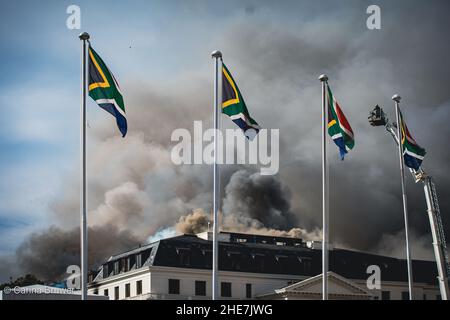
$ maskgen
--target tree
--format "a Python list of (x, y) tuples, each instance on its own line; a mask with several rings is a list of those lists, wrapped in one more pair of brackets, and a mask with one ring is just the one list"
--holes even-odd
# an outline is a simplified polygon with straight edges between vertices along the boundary
[(35, 275), (31, 274), (27, 274), (24, 276), (18, 277), (17, 279), (13, 281), (11, 277), (11, 279), (9, 283), (4, 283), (0, 285), (0, 290), (3, 290), (4, 287), (8, 287), (13, 288), (17, 286), (21, 287), (36, 284), (43, 284), (43, 281), (39, 280)]

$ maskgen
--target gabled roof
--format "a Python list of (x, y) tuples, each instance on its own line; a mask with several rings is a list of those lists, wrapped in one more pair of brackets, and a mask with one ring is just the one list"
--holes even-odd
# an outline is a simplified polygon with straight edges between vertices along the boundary
[[(308, 290), (312, 289), (315, 285), (320, 284), (321, 286), (323, 276), (320, 274), (315, 276), (299, 282), (290, 285), (280, 289), (274, 290), (278, 293), (292, 292), (296, 292)], [(352, 292), (357, 294), (370, 295), (369, 291), (362, 288), (354, 282), (339, 275), (333, 272), (329, 271), (327, 274), (329, 283), (335, 283), (340, 286), (344, 286)]]
[[(320, 274), (315, 276), (279, 289), (277, 289), (270, 293), (259, 296), (258, 298), (272, 298), (276, 297), (284, 299), (295, 298), (300, 298), (298, 297), (313, 299), (320, 299), (322, 296), (322, 274)], [(332, 299), (346, 298), (361, 299), (371, 299), (373, 296), (366, 290), (354, 282), (331, 271), (327, 273), (328, 278), (329, 298)]]

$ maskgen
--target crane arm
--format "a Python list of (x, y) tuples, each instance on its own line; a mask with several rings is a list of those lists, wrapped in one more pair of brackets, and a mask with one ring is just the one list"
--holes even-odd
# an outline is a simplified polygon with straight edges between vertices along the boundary
[[(431, 177), (426, 174), (421, 166), (419, 170), (409, 169), (416, 183), (421, 182), (423, 183), (427, 207), (427, 212), (429, 217), (432, 234), (434, 251), (438, 270), (438, 280), (442, 299), (447, 301), (450, 297), (449, 288), (450, 266), (444, 230), (440, 212), (439, 204), (435, 185)], [(391, 135), (398, 146), (399, 140), (393, 127), (386, 121), (385, 128)]]

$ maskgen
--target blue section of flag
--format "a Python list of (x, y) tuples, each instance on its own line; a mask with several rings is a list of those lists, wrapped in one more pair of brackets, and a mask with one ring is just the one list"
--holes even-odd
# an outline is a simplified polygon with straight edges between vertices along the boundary
[(116, 122), (121, 133), (124, 138), (127, 132), (127, 122), (125, 117), (119, 112), (117, 110), (113, 104), (109, 103), (102, 103), (97, 105), (99, 105), (99, 106), (111, 114), (116, 118)]
[(405, 152), (404, 155), (404, 161), (406, 166), (413, 169), (417, 171), (420, 167), (422, 162), (423, 161), (419, 159), (410, 155)]
[(340, 137), (333, 139), (334, 142), (339, 148), (341, 160), (344, 160), (345, 155), (347, 152), (345, 144), (343, 137)]
[(239, 118), (240, 119), (237, 119), (231, 120), (245, 132), (250, 129), (252, 129), (256, 131), (257, 134), (259, 131), (259, 129), (253, 127), (248, 125), (244, 120)]

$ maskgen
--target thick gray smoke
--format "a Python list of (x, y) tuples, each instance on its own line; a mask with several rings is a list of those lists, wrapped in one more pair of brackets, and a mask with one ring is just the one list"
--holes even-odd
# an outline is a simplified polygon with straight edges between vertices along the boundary
[[(310, 240), (320, 240), (323, 234), (317, 229), (312, 232), (309, 232), (301, 228), (292, 228), (288, 230), (282, 230), (264, 227), (264, 225), (258, 220), (236, 214), (228, 214), (221, 217), (222, 226), (221, 231), (241, 232), (245, 233), (265, 235), (300, 238)], [(211, 216), (200, 209), (198, 209), (187, 215), (180, 217), (174, 228), (177, 234), (195, 234), (207, 231), (212, 225), (212, 221)], [(172, 235), (173, 228), (167, 228), (167, 233), (163, 231), (161, 234), (163, 236), (168, 234)]]
[[(64, 230), (57, 227), (52, 227), (40, 233), (33, 233), (17, 250), (16, 257), (17, 263), (22, 270), (35, 274), (39, 279), (56, 281), (60, 280), (69, 265), (80, 265), (80, 232), (79, 228)], [(100, 264), (111, 255), (121, 251), (127, 250), (138, 245), (140, 241), (128, 231), (119, 231), (115, 226), (107, 225), (96, 227), (92, 227), (88, 229), (89, 240), (88, 255), (90, 265), (94, 266)]]
[[(171, 133), (176, 127), (192, 130), (193, 120), (203, 120), (205, 128), (211, 124), (212, 68), (208, 53), (219, 47), (224, 54), (224, 59), (237, 82), (252, 115), (263, 128), (280, 128), (280, 171), (276, 177), (264, 177), (254, 173), (254, 168), (243, 166), (222, 166), (221, 191), (223, 197), (223, 230), (299, 236), (306, 238), (320, 238), (321, 220), (321, 106), (319, 74), (328, 73), (331, 88), (355, 131), (356, 145), (343, 162), (339, 160), (337, 148), (330, 142), (330, 229), (332, 241), (347, 247), (396, 255), (404, 251), (403, 224), (397, 154), (392, 138), (381, 128), (371, 128), (367, 121), (367, 114), (377, 104), (383, 106), (391, 119), (393, 114), (391, 96), (397, 92), (404, 97), (402, 106), (412, 133), (428, 152), (424, 164), (437, 183), (446, 230), (449, 235), (450, 179), (447, 170), (450, 159), (450, 149), (444, 146), (450, 131), (448, 124), (450, 117), (450, 66), (448, 34), (450, 26), (448, 1), (379, 1), (382, 9), (382, 30), (370, 31), (365, 25), (367, 3), (363, 1), (287, 1), (282, 3), (261, 1), (239, 5), (243, 10), (213, 34), (195, 39), (196, 49), (204, 53), (204, 61), (190, 71), (187, 67), (168, 81), (142, 79), (132, 74), (121, 83), (126, 98), (129, 133), (125, 139), (119, 138), (109, 118), (91, 121), (89, 160), (89, 214), (92, 266), (111, 254), (119, 252), (167, 228), (174, 228), (179, 232), (195, 232), (205, 230), (210, 219), (212, 193), (212, 169), (207, 165), (176, 166), (170, 161)], [(54, 277), (64, 272), (66, 266), (77, 262), (78, 244), (79, 181), (72, 176), (64, 187), (64, 196), (51, 206), (58, 228), (51, 228), (26, 240), (16, 253), (21, 269), (45, 277)], [(414, 235), (412, 257), (429, 257), (432, 250), (430, 234), (421, 185), (416, 186), (407, 175), (411, 226)], [(223, 116), (223, 127), (234, 127), (230, 120)]]
[(195, 234), (207, 231), (209, 226), (213, 224), (210, 218), (210, 215), (206, 214), (203, 210), (198, 209), (193, 212), (185, 216), (180, 217), (179, 221), (176, 223), (175, 228), (176, 231), (181, 234)]
[(286, 230), (291, 228), (296, 225), (296, 220), (294, 215), (290, 210), (290, 192), (287, 188), (283, 188), (279, 180), (272, 176), (262, 176), (258, 173), (251, 174), (245, 170), (235, 172), (225, 189), (225, 197), (223, 203), (223, 211), (225, 216), (231, 214), (244, 219), (251, 219), (259, 221), (264, 226), (269, 226), (278, 229)]

